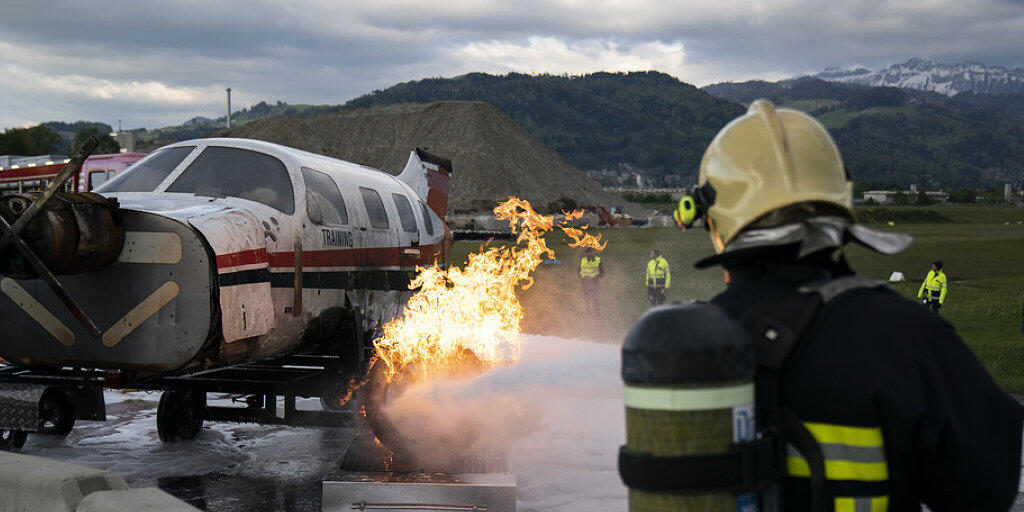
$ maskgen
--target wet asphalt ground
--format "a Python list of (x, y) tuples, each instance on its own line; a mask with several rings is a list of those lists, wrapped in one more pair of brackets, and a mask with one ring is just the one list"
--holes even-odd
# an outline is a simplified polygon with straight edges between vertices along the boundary
[[(21, 453), (114, 471), (123, 476), (131, 487), (158, 487), (200, 509), (211, 512), (304, 512), (321, 511), (321, 481), (343, 454), (357, 430), (349, 428), (314, 429), (227, 423), (207, 423), (195, 440), (166, 444), (160, 442), (156, 434), (155, 417), (158, 395), (142, 393), (121, 394), (108, 392), (108, 422), (80, 422), (66, 439), (31, 434)], [(317, 401), (308, 401), (306, 407), (318, 407)]]

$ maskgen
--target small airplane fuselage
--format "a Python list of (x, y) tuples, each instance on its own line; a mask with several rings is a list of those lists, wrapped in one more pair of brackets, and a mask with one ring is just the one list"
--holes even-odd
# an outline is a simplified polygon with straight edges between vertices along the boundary
[(416, 266), (445, 263), (452, 237), (444, 222), (452, 163), (419, 149), (412, 150), (408, 164), (399, 176), (356, 164), (266, 142), (247, 139), (212, 138), (180, 142), (159, 149), (94, 190), (105, 197), (117, 199), (125, 240), (117, 262), (101, 270), (62, 276), (61, 281), (104, 333), (94, 340), (37, 279), (0, 278), (0, 356), (11, 363), (35, 366), (74, 366), (170, 373), (234, 364), (290, 353), (311, 342), (311, 332), (330, 323), (331, 314), (356, 312), (365, 330), (371, 330), (398, 314), (411, 293), (409, 283)]

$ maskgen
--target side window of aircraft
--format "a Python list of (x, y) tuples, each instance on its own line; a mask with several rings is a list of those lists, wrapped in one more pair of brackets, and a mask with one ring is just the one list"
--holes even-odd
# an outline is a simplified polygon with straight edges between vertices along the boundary
[(294, 190), (285, 164), (276, 157), (255, 151), (239, 148), (215, 146), (208, 146), (168, 188), (167, 192), (191, 193), (198, 196), (211, 197), (234, 197), (262, 203), (286, 214), (294, 214)]
[(132, 167), (128, 171), (120, 173), (116, 178), (108, 181), (95, 190), (99, 192), (109, 193), (116, 192), (146, 192), (153, 191), (195, 148), (194, 145), (161, 149)]
[(421, 202), (420, 203), (425, 224), (426, 231), (428, 235), (433, 236), (435, 232), (434, 233), (433, 221), (431, 215), (431, 213), (426, 206), (426, 205)]
[(398, 212), (403, 230), (407, 232), (416, 232), (417, 230), (416, 222), (413, 210), (407, 196), (393, 192), (392, 196)]
[[(309, 168), (303, 167), (302, 172), (307, 192), (307, 209), (311, 220), (318, 224), (348, 225), (349, 221), (347, 209), (343, 197), (333, 179), (324, 173)], [(315, 218), (315, 212), (319, 213)]]
[(382, 200), (379, 194), (376, 190), (364, 187), (360, 187), (361, 195), (372, 227), (377, 228), (386, 229), (390, 226), (387, 214)]

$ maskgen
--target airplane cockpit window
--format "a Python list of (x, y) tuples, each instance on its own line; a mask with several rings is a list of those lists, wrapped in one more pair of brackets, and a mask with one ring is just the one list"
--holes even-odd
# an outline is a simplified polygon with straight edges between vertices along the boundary
[(421, 207), (425, 225), (426, 231), (428, 235), (433, 236), (435, 232), (434, 233), (433, 221), (430, 210), (426, 206), (426, 205), (420, 202)]
[(417, 230), (416, 222), (413, 210), (407, 197), (401, 194), (393, 193), (392, 195), (396, 208), (397, 209), (403, 230), (407, 232), (416, 232)]
[(111, 180), (107, 181), (94, 191), (103, 193), (124, 192), (151, 192), (194, 150), (196, 146), (181, 146), (161, 149)]
[(383, 202), (379, 194), (376, 190), (364, 187), (360, 187), (360, 192), (372, 227), (376, 228), (385, 229), (389, 228), (390, 224)]
[(197, 196), (210, 197), (234, 197), (262, 203), (286, 214), (294, 214), (294, 189), (284, 163), (276, 157), (247, 149), (217, 146), (209, 146), (195, 159), (167, 189), (167, 192), (191, 193)]
[(315, 207), (319, 212), (319, 221), (310, 215), (311, 220), (317, 223), (341, 225), (348, 225), (349, 219), (345, 201), (333, 179), (326, 174), (303, 166), (302, 172), (307, 192), (307, 203), (314, 200), (317, 204), (315, 206), (309, 205), (311, 209)]

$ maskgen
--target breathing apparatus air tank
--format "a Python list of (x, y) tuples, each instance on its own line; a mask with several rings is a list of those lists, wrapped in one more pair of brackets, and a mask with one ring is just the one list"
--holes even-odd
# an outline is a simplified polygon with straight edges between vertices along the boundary
[(634, 512), (698, 511), (707, 512), (757, 512), (759, 475), (773, 471), (767, 467), (773, 449), (768, 443), (756, 440), (754, 417), (754, 350), (747, 330), (716, 306), (704, 303), (684, 303), (652, 308), (638, 320), (625, 339), (622, 355), (627, 444), (620, 449), (619, 472), (629, 489), (629, 511)]

